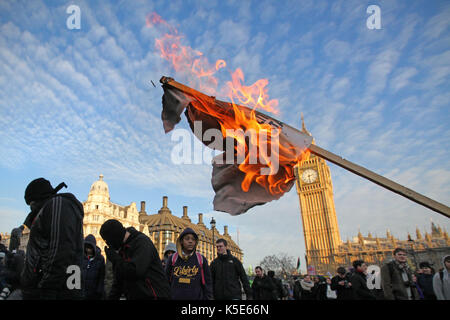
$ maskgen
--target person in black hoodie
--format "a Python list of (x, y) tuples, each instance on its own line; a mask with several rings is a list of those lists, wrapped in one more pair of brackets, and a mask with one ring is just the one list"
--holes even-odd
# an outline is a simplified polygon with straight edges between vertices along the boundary
[(376, 300), (376, 296), (372, 294), (370, 290), (367, 286), (367, 281), (366, 277), (367, 271), (367, 267), (366, 263), (362, 260), (357, 260), (353, 262), (354, 271), (355, 270), (350, 279), (354, 297), (355, 300)]
[(85, 300), (101, 300), (104, 296), (105, 265), (105, 260), (101, 253), (100, 248), (96, 246), (96, 241), (95, 237), (90, 233), (85, 239), (85, 253), (83, 263), (83, 277), (84, 281), (83, 292), (83, 296)]
[(72, 193), (56, 194), (66, 184), (62, 183), (53, 189), (49, 181), (43, 178), (39, 178), (30, 182), (25, 191), (25, 202), (30, 206), (31, 210), (24, 223), (30, 230), (29, 240), (27, 246), (24, 266), (21, 278), (23, 296), (24, 300), (33, 299), (53, 300), (64, 299), (81, 299), (81, 272), (83, 257), (83, 221), (84, 213), (82, 205)]
[(242, 300), (242, 295), (241, 282), (245, 292), (247, 300), (251, 300), (251, 291), (248, 278), (241, 262), (237, 258), (233, 256), (227, 248), (227, 241), (224, 239), (217, 239), (216, 245), (218, 256), (211, 264), (211, 271), (213, 283), (214, 300)]
[(163, 271), (161, 260), (157, 251), (151, 239), (141, 232), (132, 227), (126, 228), (117, 220), (110, 219), (103, 224), (100, 230), (100, 234), (108, 246), (104, 249), (108, 260), (112, 263), (113, 267), (114, 279), (112, 287), (108, 297), (109, 300), (119, 300), (123, 293), (127, 300), (145, 300), (168, 299), (170, 295), (170, 291), (168, 283)]
[(211, 274), (207, 259), (202, 255), (196, 251), (198, 240), (198, 235), (190, 228), (186, 228), (180, 235), (176, 242), (177, 252), (173, 254), (166, 264), (166, 275), (169, 281), (171, 290), (171, 298), (175, 300), (212, 300), (213, 295)]

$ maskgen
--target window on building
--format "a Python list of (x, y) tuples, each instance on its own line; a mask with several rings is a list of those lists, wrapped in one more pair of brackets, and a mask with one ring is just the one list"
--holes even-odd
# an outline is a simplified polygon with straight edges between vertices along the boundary
[(172, 232), (167, 230), (165, 231), (163, 231), (163, 243), (167, 245), (168, 243), (172, 241)]

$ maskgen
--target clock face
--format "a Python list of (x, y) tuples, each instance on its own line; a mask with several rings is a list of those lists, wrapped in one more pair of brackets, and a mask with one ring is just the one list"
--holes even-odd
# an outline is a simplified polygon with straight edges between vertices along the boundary
[(316, 181), (318, 177), (318, 175), (316, 171), (312, 169), (308, 169), (304, 171), (301, 176), (302, 181), (306, 183), (312, 183)]

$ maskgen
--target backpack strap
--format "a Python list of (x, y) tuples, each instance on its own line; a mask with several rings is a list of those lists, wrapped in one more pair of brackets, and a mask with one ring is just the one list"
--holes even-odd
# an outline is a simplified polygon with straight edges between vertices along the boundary
[(178, 252), (176, 252), (171, 256), (172, 266), (173, 267), (178, 257)]
[(205, 280), (203, 266), (203, 259), (202, 255), (198, 252), (196, 250), (195, 254), (196, 252), (197, 259), (200, 266), (202, 280), (202, 284), (204, 287), (205, 283)]
[(444, 275), (443, 274), (443, 270), (440, 270), (439, 273), (440, 278), (441, 282), (442, 287), (443, 285), (443, 281)]

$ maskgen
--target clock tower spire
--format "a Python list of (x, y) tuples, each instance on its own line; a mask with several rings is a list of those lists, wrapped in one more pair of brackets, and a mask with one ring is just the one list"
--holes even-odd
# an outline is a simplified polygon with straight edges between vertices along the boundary
[[(301, 162), (295, 167), (297, 192), (299, 196), (300, 208), (303, 227), (306, 251), (307, 264), (314, 267), (318, 273), (323, 274), (329, 271), (335, 273), (335, 268), (333, 256), (336, 253), (341, 242), (333, 196), (333, 190), (330, 170), (325, 160), (315, 155), (311, 154), (309, 159)], [(305, 126), (303, 114), (301, 115), (302, 131), (310, 135)]]

